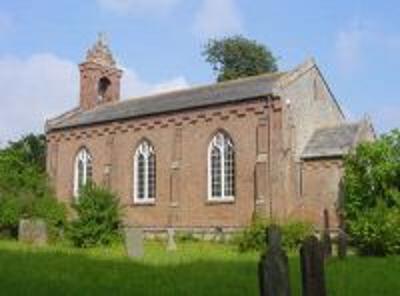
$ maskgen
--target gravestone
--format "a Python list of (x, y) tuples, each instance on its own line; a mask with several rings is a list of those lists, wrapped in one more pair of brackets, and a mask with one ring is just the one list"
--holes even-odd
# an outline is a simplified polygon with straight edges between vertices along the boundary
[(332, 243), (330, 233), (330, 228), (329, 213), (327, 209), (325, 209), (323, 213), (324, 217), (324, 226), (322, 238), (324, 258), (327, 258), (332, 256)]
[(131, 258), (142, 258), (144, 254), (144, 249), (143, 244), (144, 238), (142, 229), (137, 227), (127, 227), (124, 229), (125, 235), (125, 245), (127, 253), (127, 255)]
[(325, 276), (324, 269), (324, 263), (323, 248), (318, 240), (315, 236), (310, 236), (304, 241), (300, 250), (300, 254), (302, 278), (302, 284), (303, 296), (326, 296)]
[(42, 246), (47, 245), (48, 239), (47, 226), (44, 220), (38, 219), (21, 219), (19, 223), (18, 234), (18, 240), (25, 243), (30, 243), (38, 246)]
[(177, 248), (175, 241), (175, 232), (173, 228), (168, 228), (167, 231), (168, 238), (167, 239), (167, 251), (175, 251)]
[(344, 216), (343, 212), (340, 212), (339, 217), (340, 220), (339, 231), (337, 240), (338, 256), (341, 260), (342, 259), (346, 258), (347, 254), (348, 238), (348, 236), (345, 231), (345, 227)]
[(279, 227), (275, 225), (270, 225), (267, 231), (268, 249), (266, 253), (262, 255), (258, 266), (260, 295), (263, 296), (290, 296), (291, 294), (289, 276), (289, 271), (288, 258), (281, 246), (281, 233)]
[(338, 256), (341, 260), (342, 259), (346, 258), (347, 254), (347, 250), (348, 240), (347, 235), (341, 228), (338, 235)]

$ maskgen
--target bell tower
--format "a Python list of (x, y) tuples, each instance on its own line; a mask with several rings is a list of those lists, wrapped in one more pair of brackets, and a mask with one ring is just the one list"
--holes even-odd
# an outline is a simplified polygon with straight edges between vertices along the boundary
[(120, 101), (120, 82), (122, 75), (122, 70), (118, 69), (114, 59), (103, 34), (100, 34), (95, 44), (87, 52), (85, 61), (79, 65), (80, 73), (80, 108), (84, 110), (89, 110), (94, 108), (94, 107), (108, 103)]

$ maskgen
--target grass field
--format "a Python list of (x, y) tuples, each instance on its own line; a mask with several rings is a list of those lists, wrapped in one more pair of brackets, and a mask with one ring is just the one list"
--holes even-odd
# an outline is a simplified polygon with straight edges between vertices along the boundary
[[(162, 243), (147, 243), (144, 259), (134, 261), (125, 257), (122, 246), (102, 249), (78, 250), (63, 246), (36, 248), (9, 241), (0, 241), (0, 295), (172, 295), (209, 295), (258, 295), (257, 278), (257, 269), (258, 253), (238, 254), (234, 248), (228, 246), (205, 243), (187, 243), (179, 245), (179, 250), (175, 252), (166, 252)], [(378, 296), (389, 295), (400, 295), (400, 257), (378, 258), (367, 258), (351, 257), (343, 261), (333, 259), (327, 263), (327, 280), (329, 295), (345, 296), (370, 295)], [(300, 277), (298, 257), (292, 256), (290, 260), (293, 295), (300, 295)]]

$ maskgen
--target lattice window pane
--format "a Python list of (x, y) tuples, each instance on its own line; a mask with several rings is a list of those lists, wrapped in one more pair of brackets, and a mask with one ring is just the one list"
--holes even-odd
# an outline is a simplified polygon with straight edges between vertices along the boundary
[(156, 187), (156, 178), (155, 158), (154, 154), (151, 154), (148, 159), (148, 198), (155, 198), (156, 192), (155, 193)]
[(211, 155), (211, 182), (212, 196), (215, 197), (221, 197), (222, 195), (222, 184), (221, 163), (221, 154), (220, 150), (216, 147), (215, 146), (212, 150)]
[(234, 163), (234, 151), (232, 145), (228, 144), (225, 145), (224, 154), (224, 180), (225, 178), (224, 186), (224, 190), (225, 196), (234, 196), (234, 176), (235, 172)]
[(140, 153), (137, 159), (137, 184), (136, 183), (137, 189), (137, 198), (140, 199), (144, 199), (145, 197), (145, 160), (143, 155), (141, 154)]

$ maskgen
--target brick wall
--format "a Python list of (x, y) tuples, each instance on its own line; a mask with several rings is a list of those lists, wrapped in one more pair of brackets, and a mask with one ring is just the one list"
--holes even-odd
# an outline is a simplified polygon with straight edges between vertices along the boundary
[[(281, 103), (278, 98), (264, 98), (222, 106), (111, 123), (51, 132), (47, 135), (48, 143), (48, 171), (52, 178), (59, 199), (71, 203), (74, 159), (81, 147), (86, 147), (93, 156), (93, 177), (96, 183), (107, 185), (117, 192), (126, 208), (127, 223), (156, 228), (169, 226), (180, 227), (241, 227), (249, 223), (257, 204), (258, 211), (265, 213), (270, 212), (271, 196), (277, 199), (276, 208), (285, 207), (282, 203), (279, 176), (276, 170), (281, 152), (281, 130), (282, 126)], [(234, 203), (212, 203), (207, 200), (207, 149), (212, 136), (219, 130), (223, 130), (230, 134), (235, 146), (236, 178), (236, 194)], [(148, 139), (154, 147), (156, 154), (157, 193), (155, 205), (134, 205), (133, 200), (133, 157), (136, 148), (142, 139)]]

